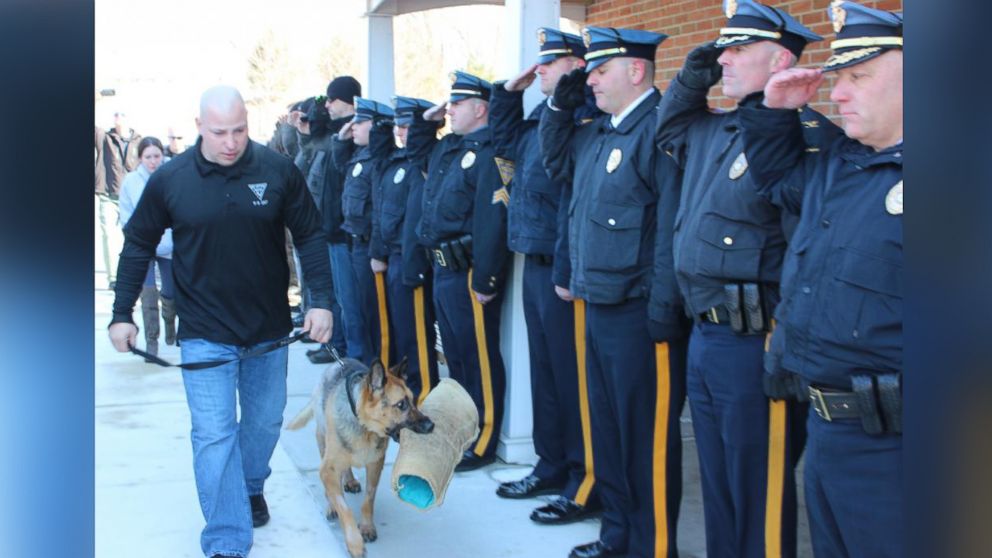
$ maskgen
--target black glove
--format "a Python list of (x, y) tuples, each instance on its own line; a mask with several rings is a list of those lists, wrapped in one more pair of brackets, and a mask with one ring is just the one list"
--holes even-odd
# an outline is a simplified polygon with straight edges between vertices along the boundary
[(713, 42), (707, 42), (691, 51), (686, 58), (683, 66), (678, 75), (679, 82), (685, 86), (694, 89), (707, 90), (721, 80), (722, 74), (722, 67), (717, 61), (723, 50), (716, 47)]
[(578, 68), (567, 74), (561, 77), (555, 88), (553, 95), (553, 104), (558, 108), (568, 110), (573, 110), (585, 104), (585, 90), (586, 74), (583, 68)]

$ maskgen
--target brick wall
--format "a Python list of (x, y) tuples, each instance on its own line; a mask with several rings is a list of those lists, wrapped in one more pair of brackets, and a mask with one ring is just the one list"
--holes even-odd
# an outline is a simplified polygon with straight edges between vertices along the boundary
[[(715, 38), (727, 20), (722, 10), (722, 0), (593, 0), (587, 7), (587, 24), (594, 26), (632, 28), (664, 33), (670, 36), (658, 48), (656, 62), (656, 84), (662, 92), (681, 67), (685, 56), (697, 45)], [(830, 55), (829, 43), (833, 38), (833, 29), (826, 12), (831, 0), (790, 0), (777, 2), (766, 0), (766, 4), (783, 9), (815, 33), (822, 36), (825, 40), (807, 46), (799, 62), (800, 67), (821, 65)], [(829, 74), (813, 107), (832, 117), (836, 115), (828, 99), (832, 78)], [(862, 4), (874, 8), (892, 11), (902, 11), (903, 0), (862, 0)], [(710, 90), (710, 101), (712, 105), (726, 108), (734, 105), (733, 101), (722, 96), (719, 85)]]

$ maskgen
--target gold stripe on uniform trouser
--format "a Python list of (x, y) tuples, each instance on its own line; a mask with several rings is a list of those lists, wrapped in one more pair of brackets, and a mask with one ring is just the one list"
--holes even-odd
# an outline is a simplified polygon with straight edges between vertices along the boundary
[(471, 268), (468, 273), (468, 292), (472, 306), (475, 328), (475, 332), (483, 395), (484, 417), (483, 425), (473, 452), (478, 456), (482, 456), (493, 434), (494, 411), (493, 405), (492, 382), (489, 355), (486, 336), (482, 304), (476, 299), (471, 286), (473, 270)]
[(417, 340), (421, 387), (421, 391), (417, 403), (418, 407), (422, 405), (424, 400), (431, 388), (430, 381), (430, 374), (428, 356), (427, 340), (424, 305), (424, 286), (418, 286), (413, 291), (413, 296), (415, 315), (415, 328)]
[(667, 529), (667, 454), (670, 402), (671, 397), (669, 343), (655, 343), (656, 369), (657, 380), (653, 456), (653, 490), (655, 529), (655, 549), (654, 556), (663, 557), (668, 556), (669, 537)]
[[(787, 401), (769, 399), (769, 406), (768, 473), (765, 518), (765, 552), (766, 558), (776, 558), (781, 556), (781, 521), (783, 501), (786, 442)], [(766, 336), (765, 347), (766, 353), (770, 345), (771, 331)], [(775, 321), (771, 320), (771, 330), (775, 329)]]
[(594, 469), (587, 381), (586, 356), (585, 307), (585, 300), (575, 299), (574, 303), (575, 341), (577, 361), (579, 407), (584, 453), (584, 477), (577, 490), (574, 502), (585, 507), (594, 484)]
[(769, 431), (767, 497), (765, 515), (765, 558), (776, 558), (781, 556), (781, 524), (786, 442), (785, 443), (787, 402), (780, 400), (769, 400)]
[(374, 274), (378, 305), (378, 309), (381, 341), (381, 353), (380, 358), (386, 368), (390, 366), (389, 359), (389, 324), (387, 312), (386, 297), (386, 293), (384, 281), (384, 273), (380, 272)]

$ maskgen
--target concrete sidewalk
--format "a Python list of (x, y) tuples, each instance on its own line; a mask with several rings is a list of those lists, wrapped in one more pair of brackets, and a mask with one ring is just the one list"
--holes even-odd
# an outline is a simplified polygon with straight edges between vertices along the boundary
[[(198, 540), (203, 523), (193, 481), (189, 418), (180, 372), (145, 363), (138, 356), (114, 352), (105, 335), (114, 293), (95, 290), (95, 523), (96, 557), (191, 558), (202, 556)], [(539, 526), (528, 519), (529, 512), (547, 499), (505, 500), (494, 495), (498, 483), (522, 477), (530, 471), (529, 464), (495, 464), (473, 472), (455, 474), (442, 506), (424, 513), (397, 499), (389, 484), (397, 446), (391, 443), (376, 500), (377, 541), (367, 545), (368, 558), (478, 558), (501, 557), (564, 558), (575, 545), (596, 540), (600, 526), (596, 518), (564, 526)], [(271, 462), (273, 472), (264, 489), (272, 516), (270, 524), (256, 530), (252, 558), (325, 558), (348, 557), (337, 521), (324, 520), (326, 504), (318, 474), (318, 458), (312, 422), (298, 432), (284, 431)], [(687, 417), (683, 419), (684, 449), (684, 484), (678, 538), (682, 557), (705, 557), (705, 545), (696, 451)], [(314, 346), (297, 343), (290, 346), (287, 421), (305, 405), (323, 368), (307, 361), (304, 352)], [(810, 557), (804, 510), (800, 511), (800, 556)], [(180, 362), (179, 349), (161, 343), (160, 356), (171, 362)], [(346, 495), (353, 510), (359, 510), (364, 493)], [(356, 477), (364, 483), (364, 472), (356, 470)], [(134, 315), (140, 321), (140, 309)]]

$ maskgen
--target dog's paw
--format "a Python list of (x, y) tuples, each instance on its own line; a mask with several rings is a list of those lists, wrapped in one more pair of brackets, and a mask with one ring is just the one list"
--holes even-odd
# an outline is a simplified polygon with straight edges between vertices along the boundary
[(327, 511), (325, 515), (325, 516), (328, 521), (332, 521), (336, 520), (338, 516), (336, 510), (333, 509), (333, 507), (328, 507)]
[(360, 482), (355, 479), (351, 479), (344, 483), (344, 490), (349, 493), (357, 493), (361, 492), (361, 486)]
[(363, 540), (366, 542), (374, 542), (377, 538), (377, 533), (376, 529), (374, 525), (359, 525), (360, 532), (362, 533)]

